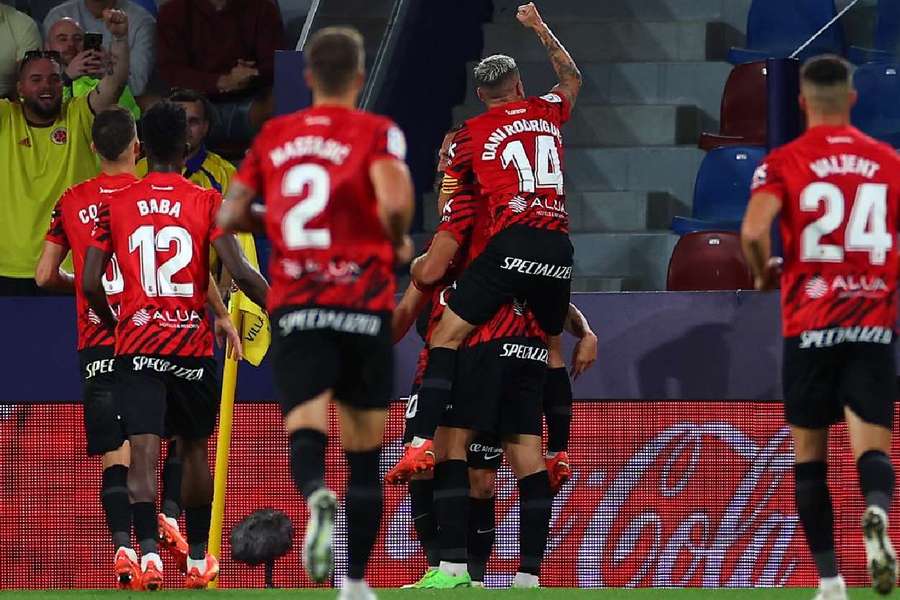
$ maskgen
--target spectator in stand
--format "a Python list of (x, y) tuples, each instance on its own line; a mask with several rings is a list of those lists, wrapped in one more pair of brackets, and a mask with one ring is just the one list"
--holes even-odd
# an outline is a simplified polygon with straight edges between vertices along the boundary
[[(214, 189), (223, 195), (227, 193), (229, 183), (236, 170), (232, 164), (217, 154), (208, 150), (205, 143), (210, 129), (213, 109), (208, 99), (198, 92), (190, 89), (174, 88), (167, 97), (168, 100), (180, 105), (185, 110), (187, 118), (187, 154), (182, 175), (202, 188)], [(143, 158), (137, 164), (136, 175), (143, 178), (148, 172), (147, 159)]]
[[(45, 44), (45, 49), (59, 52), (64, 68), (62, 76), (64, 87), (63, 97), (64, 101), (74, 97), (85, 96), (97, 87), (109, 64), (109, 54), (102, 50), (84, 50), (84, 31), (76, 21), (65, 16), (50, 27)], [(135, 119), (139, 119), (141, 113), (130, 87), (126, 85), (118, 104), (131, 112)]]
[(16, 70), (17, 64), (23, 57), (26, 51), (41, 48), (41, 38), (36, 24), (30, 17), (10, 6), (0, 3), (0, 97), (11, 97), (15, 91), (17, 74)]
[(115, 104), (128, 80), (129, 52), (127, 14), (118, 10), (105, 10), (104, 15), (105, 26), (112, 39), (110, 47), (112, 69), (104, 76), (99, 86), (86, 95), (63, 102), (62, 63), (58, 53), (40, 50), (26, 52), (20, 64), (17, 91), (18, 101), (0, 100), (0, 252), (0, 295), (34, 295), (40, 293), (33, 278), (45, 231), (55, 202), (67, 188), (97, 175), (98, 166), (91, 148), (91, 131), (94, 115)]
[(45, 37), (49, 37), (51, 26), (64, 17), (68, 17), (76, 21), (87, 32), (104, 33), (103, 48), (108, 48), (112, 38), (104, 28), (102, 17), (103, 11), (109, 9), (117, 9), (127, 13), (129, 21), (130, 73), (128, 84), (134, 96), (144, 95), (153, 70), (155, 59), (155, 20), (144, 8), (129, 0), (69, 0), (51, 10), (47, 15), (43, 24)]
[(213, 103), (216, 113), (210, 135), (210, 143), (214, 148), (225, 142), (248, 143), (262, 124), (272, 113), (272, 88), (275, 50), (283, 48), (283, 28), (278, 7), (270, 0), (170, 0), (160, 7), (158, 35), (158, 64), (161, 77), (170, 86), (196, 89), (208, 96)]

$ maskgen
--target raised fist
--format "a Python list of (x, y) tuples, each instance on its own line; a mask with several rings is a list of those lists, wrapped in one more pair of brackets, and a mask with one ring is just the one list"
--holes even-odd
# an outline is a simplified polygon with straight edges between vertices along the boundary
[(519, 6), (516, 15), (517, 20), (524, 26), (528, 28), (535, 29), (543, 25), (542, 19), (534, 3), (534, 2)]
[(122, 38), (128, 35), (128, 19), (127, 15), (124, 11), (116, 9), (105, 9), (102, 14), (105, 25), (114, 38)]

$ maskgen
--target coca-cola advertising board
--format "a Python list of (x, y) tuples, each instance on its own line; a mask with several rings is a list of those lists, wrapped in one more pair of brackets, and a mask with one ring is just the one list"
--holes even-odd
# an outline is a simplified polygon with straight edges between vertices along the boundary
[[(542, 585), (576, 587), (677, 586), (730, 587), (815, 585), (816, 577), (794, 509), (791, 447), (780, 404), (761, 402), (616, 402), (576, 403), (570, 450), (575, 475), (556, 497), (542, 580)], [(98, 497), (100, 480), (99, 461), (85, 457), (81, 409), (76, 404), (0, 406), (0, 588), (112, 588), (111, 550)], [(277, 407), (271, 403), (237, 405), (227, 493), (221, 585), (225, 587), (262, 587), (263, 573), (232, 561), (227, 539), (230, 528), (254, 509), (270, 507), (285, 511), (295, 523), (296, 548), (276, 564), (275, 577), (277, 587), (311, 586), (300, 565), (299, 541), (306, 518), (304, 505), (289, 477), (288, 446)], [(379, 587), (395, 587), (418, 579), (425, 566), (411, 523), (406, 488), (386, 486), (383, 525), (369, 571), (370, 582)], [(865, 584), (865, 567), (859, 520), (863, 507), (844, 429), (840, 426), (832, 437), (829, 477), (836, 515), (836, 541), (842, 569), (850, 584)], [(507, 586), (516, 570), (518, 553), (518, 498), (513, 474), (504, 466), (497, 479), (497, 540), (488, 570), (488, 586)], [(400, 457), (403, 407), (397, 403), (392, 408), (382, 461), (383, 473)], [(333, 435), (327, 453), (328, 484), (343, 496), (347, 470)], [(336, 574), (346, 571), (344, 517), (339, 513)], [(166, 570), (169, 587), (181, 586), (173, 568)]]

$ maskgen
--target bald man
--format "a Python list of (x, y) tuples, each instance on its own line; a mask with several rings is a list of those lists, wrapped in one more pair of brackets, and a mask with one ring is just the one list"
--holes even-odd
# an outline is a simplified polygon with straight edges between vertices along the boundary
[[(45, 45), (45, 49), (58, 52), (65, 67), (62, 76), (64, 87), (64, 100), (74, 97), (85, 96), (96, 88), (105, 73), (110, 60), (110, 54), (103, 50), (86, 50), (84, 46), (85, 32), (77, 21), (69, 17), (63, 17), (55, 22), (49, 27)], [(126, 85), (118, 101), (119, 105), (131, 112), (135, 119), (140, 119), (141, 113), (130, 87)]]

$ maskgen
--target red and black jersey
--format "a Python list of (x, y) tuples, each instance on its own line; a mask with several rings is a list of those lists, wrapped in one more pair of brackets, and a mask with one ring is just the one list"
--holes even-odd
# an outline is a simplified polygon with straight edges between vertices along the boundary
[(511, 225), (523, 225), (540, 229), (568, 232), (568, 216), (566, 209), (563, 175), (563, 146), (560, 128), (570, 118), (571, 104), (565, 95), (551, 92), (541, 97), (532, 97), (493, 108), (467, 121), (462, 129), (457, 132), (449, 149), (450, 159), (445, 172), (445, 190), (452, 189), (453, 183), (474, 180), (487, 200), (492, 221), (491, 235)]
[[(46, 239), (71, 250), (74, 268), (76, 301), (77, 345), (78, 350), (114, 345), (114, 335), (103, 325), (88, 304), (83, 292), (82, 276), (85, 254), (90, 242), (100, 203), (107, 200), (111, 194), (135, 182), (137, 178), (131, 174), (101, 175), (71, 187), (59, 199), (54, 209)], [(102, 279), (107, 298), (114, 312), (118, 312), (119, 300), (123, 284), (114, 254)]]
[(900, 196), (900, 159), (892, 148), (870, 138), (851, 126), (819, 126), (811, 129), (795, 141), (772, 152), (756, 171), (752, 187), (755, 193), (768, 192), (781, 200), (781, 232), (784, 248), (784, 269), (782, 284), (783, 333), (786, 337), (800, 336), (809, 331), (839, 329), (821, 342), (829, 345), (838, 341), (865, 341), (869, 334), (856, 328), (881, 328), (891, 332), (896, 325), (898, 261), (896, 242)]
[(369, 173), (372, 164), (383, 159), (403, 160), (405, 156), (405, 139), (399, 128), (388, 119), (362, 111), (324, 105), (270, 120), (255, 140), (235, 178), (264, 197), (266, 208), (266, 229), (273, 246), (269, 270), (272, 279), (268, 307), (271, 312), (284, 305), (314, 305), (373, 311), (390, 311), (394, 305), (393, 249), (378, 215), (376, 197)]
[(101, 203), (91, 244), (105, 252), (116, 254), (124, 284), (116, 336), (115, 351), (116, 355), (139, 354), (204, 357), (213, 355), (212, 336), (205, 309), (209, 278), (209, 248), (211, 243), (224, 233), (213, 225), (223, 198), (217, 191), (202, 189), (178, 174), (152, 172), (144, 178), (110, 196), (109, 200)]

